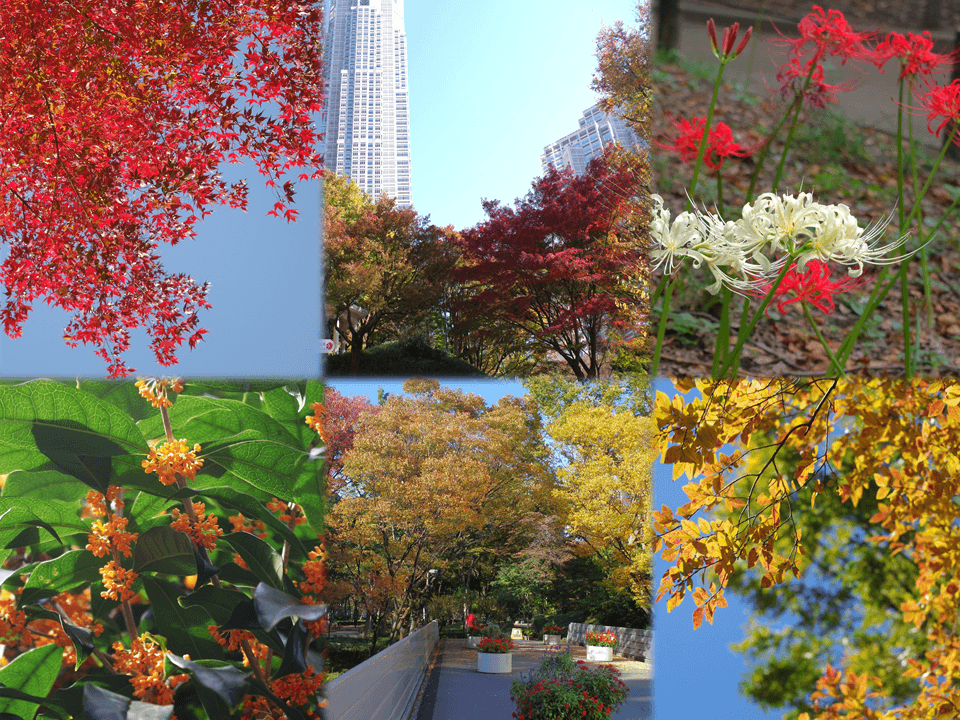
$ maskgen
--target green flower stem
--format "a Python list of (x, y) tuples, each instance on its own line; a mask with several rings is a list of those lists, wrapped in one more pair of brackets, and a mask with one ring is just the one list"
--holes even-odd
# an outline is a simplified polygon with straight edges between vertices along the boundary
[[(898, 120), (897, 131), (897, 171), (898, 194), (899, 226), (901, 237), (905, 232), (905, 212), (903, 146), (903, 108), (905, 83), (902, 77), (899, 82)], [(901, 276), (901, 295), (903, 339), (905, 364), (905, 375), (908, 379), (912, 377), (911, 364), (911, 337), (908, 276), (905, 271)]]
[(721, 83), (721, 81), (726, 62), (721, 61), (714, 87), (712, 96), (707, 115), (703, 132), (698, 149), (693, 175), (689, 189), (686, 210), (689, 211), (692, 205), (692, 198), (694, 198), (700, 170), (703, 160), (709, 132)]
[(779, 181), (782, 175), (786, 160), (796, 129), (797, 123), (802, 106), (802, 100), (811, 82), (814, 71), (816, 67), (816, 63), (811, 63), (811, 69), (806, 78), (802, 89), (799, 95), (800, 102), (795, 103), (796, 105), (793, 119), (790, 126), (781, 157), (775, 176), (772, 187), (771, 192), (776, 193), (779, 185)]
[(732, 291), (724, 285), (723, 290), (723, 297), (720, 323), (717, 336), (713, 361), (711, 375), (716, 375), (719, 371), (722, 363), (725, 361), (727, 352), (729, 348), (729, 336), (730, 324), (729, 320), (730, 310), (730, 304), (732, 297)]
[(924, 186), (915, 200), (915, 204), (906, 222), (908, 226), (919, 213), (922, 199), (926, 195), (940, 165), (955, 137), (960, 126), (960, 123), (955, 123), (936, 161)]
[(830, 360), (832, 369), (835, 374), (834, 377), (846, 378), (846, 375), (836, 356), (831, 350), (816, 323), (805, 301), (801, 301), (801, 305), (804, 313), (808, 321)]
[[(922, 211), (918, 216), (918, 241), (921, 246), (921, 265), (923, 274), (925, 303), (927, 311), (927, 322), (929, 327), (933, 326), (932, 292), (930, 282), (929, 261), (929, 251), (924, 242), (922, 230)], [(913, 184), (914, 198), (919, 195), (919, 184), (912, 117), (911, 113), (908, 118), (908, 128), (910, 163)], [(913, 78), (911, 77), (907, 86), (907, 107), (911, 106), (913, 97)], [(902, 229), (901, 234), (906, 231)]]
[(898, 272), (884, 288), (882, 284), (888, 275), (888, 267), (885, 265), (878, 278), (877, 283), (864, 311), (841, 345), (837, 354), (842, 366), (845, 367), (854, 345), (866, 322), (893, 287), (899, 279), (901, 274), (905, 272), (903, 264)]
[[(750, 301), (748, 297), (743, 297), (744, 305), (741, 314), (740, 327), (742, 328), (748, 322), (749, 316)], [(731, 373), (730, 372), (731, 377), (737, 377), (739, 372), (740, 358), (738, 355), (735, 360)]]
[(785, 277), (791, 266), (791, 262), (786, 262), (783, 268), (756, 312), (747, 326), (741, 325), (737, 344), (732, 352), (727, 358), (721, 369), (720, 373), (713, 376), (712, 380), (719, 380), (728, 377), (728, 371), (732, 369), (735, 363), (738, 365), (743, 346), (773, 298), (776, 291)]
[[(792, 137), (793, 131), (802, 103), (803, 98), (816, 66), (813, 65), (805, 81), (803, 89), (796, 96), (792, 104), (784, 114), (765, 142), (756, 166), (751, 176), (750, 183), (746, 197), (746, 202), (750, 202), (753, 198), (753, 194), (760, 171), (769, 152), (774, 139), (792, 112), (794, 115), (794, 122), (791, 127), (790, 136)], [(789, 144), (785, 149), (780, 165), (782, 167)], [(772, 191), (775, 192), (776, 182)]]
[(724, 217), (724, 207), (722, 189), (722, 179), (720, 169), (718, 169), (717, 174), (717, 212), (720, 217)]
[(660, 296), (663, 292), (670, 277), (664, 274), (662, 275), (654, 292), (651, 298), (650, 303), (650, 307), (653, 307)]
[(656, 378), (658, 370), (661, 351), (665, 334), (666, 322), (669, 312), (673, 288), (673, 281), (668, 281), (665, 291), (659, 324), (658, 323), (657, 339), (650, 371), (650, 378)]

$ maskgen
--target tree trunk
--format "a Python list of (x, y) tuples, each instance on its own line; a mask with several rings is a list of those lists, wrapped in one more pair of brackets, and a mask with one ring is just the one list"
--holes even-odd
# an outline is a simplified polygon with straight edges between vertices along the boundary
[(664, 51), (678, 50), (679, 44), (679, 7), (678, 0), (659, 0), (658, 9), (658, 24), (657, 49)]

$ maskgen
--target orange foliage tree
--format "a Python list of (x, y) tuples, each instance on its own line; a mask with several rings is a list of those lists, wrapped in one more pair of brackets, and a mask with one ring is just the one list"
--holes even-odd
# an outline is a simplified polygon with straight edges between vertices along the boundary
[(435, 380), (408, 380), (403, 387), (408, 396), (392, 395), (374, 412), (360, 412), (351, 448), (342, 454), (342, 480), (329, 512), (331, 593), (360, 595), (373, 621), (375, 645), (379, 620), (391, 615), (391, 639), (397, 639), (426, 591), (430, 570), (460, 569), (458, 563), (478, 549), (498, 556), (512, 551), (531, 532), (532, 520), (549, 507), (553, 475), (540, 436), (539, 417), (521, 400), (506, 397), (490, 408), (481, 397), (439, 387)]

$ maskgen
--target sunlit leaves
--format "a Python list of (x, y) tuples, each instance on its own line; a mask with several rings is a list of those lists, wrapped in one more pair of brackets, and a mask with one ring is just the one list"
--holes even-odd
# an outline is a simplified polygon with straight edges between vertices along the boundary
[[(903, 638), (903, 627), (922, 631), (928, 644), (924, 659), (904, 661), (905, 672), (882, 661), (887, 649), (867, 632), (857, 636), (857, 650), (845, 658), (849, 672), (827, 665), (810, 699), (810, 718), (860, 717), (911, 720), (953, 713), (960, 696), (950, 683), (960, 674), (955, 636), (960, 588), (960, 530), (955, 521), (960, 493), (960, 429), (957, 385), (919, 381), (871, 380), (867, 381), (785, 381), (697, 384), (702, 398), (685, 401), (659, 396), (656, 415), (661, 434), (661, 456), (694, 480), (684, 489), (691, 501), (679, 509), (654, 512), (656, 546), (674, 565), (663, 577), (659, 591), (672, 611), (692, 589), (696, 627), (713, 616), (708, 608), (714, 587), (695, 586), (697, 578), (715, 574), (722, 588), (742, 566), (760, 570), (755, 594), (790, 593), (789, 586), (779, 587), (791, 576), (802, 578), (805, 545), (822, 564), (826, 546), (843, 542), (868, 543), (886, 554), (887, 577), (895, 578), (893, 558), (911, 568), (913, 580), (902, 588), (874, 588), (872, 596), (898, 598), (892, 608), (868, 601), (863, 628), (888, 623), (893, 612), (897, 637)], [(825, 492), (869, 528), (859, 540), (843, 539), (847, 525), (829, 524), (836, 539), (822, 539), (801, 530), (813, 528)], [(859, 551), (836, 556), (835, 561), (852, 565), (835, 571), (842, 578), (874, 561)], [(728, 445), (735, 445), (744, 453), (740, 458), (723, 457)], [(904, 705), (897, 708), (891, 693), (902, 699), (907, 686), (913, 691)], [(703, 512), (721, 508), (725, 511), (704, 517)]]

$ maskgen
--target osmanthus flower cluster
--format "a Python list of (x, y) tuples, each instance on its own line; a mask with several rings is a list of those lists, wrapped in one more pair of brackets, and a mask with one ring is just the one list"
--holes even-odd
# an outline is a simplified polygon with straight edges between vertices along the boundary
[[(861, 228), (846, 204), (826, 205), (815, 202), (809, 192), (795, 196), (764, 193), (755, 202), (744, 205), (740, 219), (732, 223), (706, 211), (684, 212), (672, 220), (661, 196), (653, 195), (654, 206), (651, 234), (655, 244), (651, 252), (654, 268), (663, 268), (666, 274), (672, 274), (684, 258), (690, 258), (695, 268), (705, 265), (714, 277), (714, 283), (707, 287), (708, 293), (717, 294), (723, 285), (740, 294), (755, 294), (763, 288), (769, 289), (786, 264), (802, 274), (812, 260), (844, 266), (851, 278), (860, 277), (866, 265), (882, 265), (901, 261), (902, 257), (889, 257), (889, 253), (903, 245), (905, 236), (885, 245), (878, 242), (889, 222), (889, 217), (868, 228)], [(830, 288), (822, 286), (821, 294)]]
[[(57, 717), (73, 717), (81, 700), (91, 720), (108, 717), (88, 708), (126, 707), (142, 716), (145, 710), (131, 701), (159, 706), (149, 716), (212, 718), (319, 720), (323, 680), (321, 650), (313, 641), (326, 631), (325, 578), (323, 543), (323, 463), (310, 452), (318, 433), (305, 425), (305, 408), (322, 415), (322, 385), (312, 381), (288, 387), (265, 383), (252, 392), (220, 383), (187, 385), (176, 379), (145, 381), (104, 391), (102, 383), (60, 383), (44, 380), (0, 386), (0, 477), (4, 478), (0, 507), (0, 536), (18, 541), (2, 558), (6, 571), (0, 578), (0, 634), (6, 678), (30, 672), (29, 692)], [(201, 445), (173, 439), (174, 427), (209, 448), (203, 463), (196, 457)], [(198, 487), (196, 475), (204, 470), (217, 474)], [(52, 429), (46, 434), (29, 432), (41, 422)], [(233, 533), (219, 522), (230, 514)], [(17, 714), (31, 717), (36, 711), (26, 707)]]

